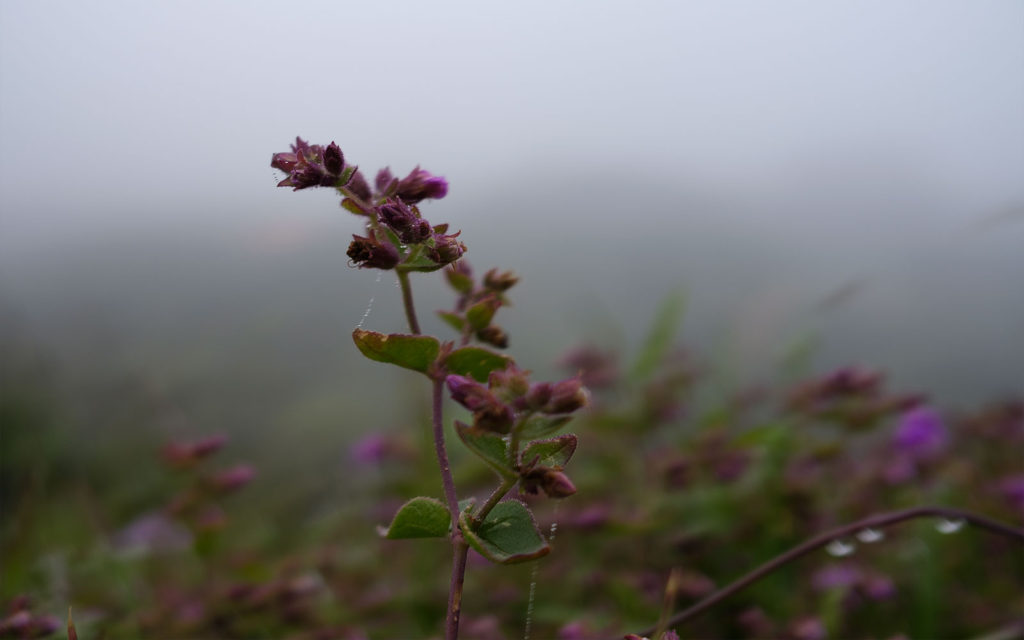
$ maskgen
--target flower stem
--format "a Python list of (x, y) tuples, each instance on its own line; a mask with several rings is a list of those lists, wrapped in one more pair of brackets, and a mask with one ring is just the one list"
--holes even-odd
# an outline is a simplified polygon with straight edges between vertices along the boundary
[(484, 520), (487, 515), (511, 489), (516, 483), (518, 478), (513, 477), (504, 479), (501, 485), (498, 486), (488, 499), (477, 511), (472, 517), (473, 529)]
[[(774, 558), (694, 605), (670, 618), (665, 625), (666, 629), (694, 618), (727, 597), (743, 589), (779, 568), (828, 544), (834, 540), (870, 528), (878, 529), (916, 518), (934, 517), (965, 521), (982, 529), (1024, 542), (1024, 530), (977, 514), (957, 509), (931, 506), (878, 514), (856, 522), (839, 527), (818, 535)], [(652, 628), (639, 632), (639, 636), (647, 636), (656, 630)]]
[(446, 640), (457, 640), (458, 636), (461, 611), (461, 605), (465, 572), (468, 553), (468, 546), (460, 535), (456, 535), (457, 539), (453, 543), (453, 565), (450, 585), (445, 636)]
[(398, 270), (397, 275), (402, 294), (403, 304), (406, 316), (411, 332), (417, 336), (421, 333), (415, 310), (409, 279), (409, 273), (406, 271)]
[(445, 499), (448, 505), (452, 526), (453, 563), (446, 620), (446, 640), (457, 640), (461, 608), (462, 595), (468, 548), (459, 530), (459, 511), (456, 491), (445, 446), (442, 411), (443, 382), (440, 378), (433, 381), (432, 408), (432, 424), (435, 449), (441, 473)]

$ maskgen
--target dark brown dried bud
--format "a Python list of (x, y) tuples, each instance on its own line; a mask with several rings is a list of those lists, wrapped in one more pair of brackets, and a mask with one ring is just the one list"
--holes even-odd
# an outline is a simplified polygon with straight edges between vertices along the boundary
[(385, 270), (394, 268), (398, 263), (400, 259), (397, 249), (387, 242), (378, 242), (372, 231), (370, 237), (364, 237), (353, 234), (354, 239), (347, 250), (347, 255), (351, 260), (353, 264), (362, 268), (375, 268)]
[(502, 292), (508, 290), (520, 280), (513, 272), (509, 271), (499, 273), (497, 269), (495, 268), (488, 271), (484, 277), (484, 284), (486, 288), (496, 292)]
[(489, 325), (476, 332), (477, 339), (483, 342), (499, 348), (503, 349), (508, 347), (508, 337), (506, 332), (500, 327), (496, 325)]

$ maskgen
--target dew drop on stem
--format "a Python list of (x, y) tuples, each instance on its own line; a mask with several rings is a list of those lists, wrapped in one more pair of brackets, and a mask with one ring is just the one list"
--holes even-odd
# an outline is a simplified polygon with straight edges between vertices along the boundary
[(872, 528), (866, 528), (856, 533), (856, 538), (861, 542), (867, 544), (873, 543), (882, 540), (885, 536), (883, 532)]
[(952, 534), (961, 530), (967, 522), (963, 518), (951, 520), (947, 518), (937, 523), (935, 527), (938, 532), (944, 534)]

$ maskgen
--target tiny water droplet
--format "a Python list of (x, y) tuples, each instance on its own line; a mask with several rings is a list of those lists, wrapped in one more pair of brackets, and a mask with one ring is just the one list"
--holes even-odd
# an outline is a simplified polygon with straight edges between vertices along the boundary
[(840, 539), (835, 539), (827, 545), (826, 550), (829, 554), (835, 557), (844, 557), (853, 554), (855, 550), (855, 545), (846, 542)]
[(946, 534), (952, 534), (961, 530), (967, 522), (964, 519), (960, 518), (954, 520), (944, 519), (937, 524), (935, 528), (939, 533)]
[(866, 528), (858, 532), (856, 536), (860, 542), (868, 544), (880, 541), (885, 537), (884, 533), (878, 530), (870, 528)]

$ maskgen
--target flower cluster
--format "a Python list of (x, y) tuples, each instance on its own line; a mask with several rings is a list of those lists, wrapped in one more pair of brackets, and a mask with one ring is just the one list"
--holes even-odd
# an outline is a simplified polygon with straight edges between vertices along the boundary
[(271, 166), (286, 173), (286, 178), (277, 184), (298, 190), (313, 187), (333, 187), (344, 196), (341, 203), (346, 210), (366, 218), (366, 235), (354, 234), (347, 252), (353, 266), (386, 270), (431, 271), (456, 262), (467, 250), (458, 239), (458, 233), (448, 234), (446, 224), (434, 226), (424, 219), (416, 205), (424, 200), (444, 198), (448, 193), (447, 180), (417, 167), (404, 178), (396, 178), (388, 168), (378, 171), (372, 188), (358, 167), (347, 164), (339, 147), (333, 142), (325, 147), (310, 144), (298, 137), (291, 151), (273, 154)]
[(554, 459), (567, 460), (571, 451), (564, 458), (550, 458), (544, 454), (544, 448), (534, 448), (551, 442), (556, 447), (566, 446), (571, 441), (571, 450), (575, 448), (575, 436), (562, 436), (563, 440), (530, 442), (523, 451), (518, 450), (520, 438), (524, 435), (557, 428), (569, 420), (570, 415), (587, 404), (587, 393), (578, 377), (551, 383), (531, 383), (528, 378), (529, 373), (510, 364), (506, 369), (492, 372), (486, 385), (464, 376), (447, 375), (446, 382), (453, 399), (473, 413), (473, 425), (469, 426), (456, 422), (457, 430), (478, 433), (491, 433), (506, 436), (512, 472), (518, 475), (521, 490), (527, 494), (543, 493), (552, 498), (568, 497), (576, 492), (575, 486)]

